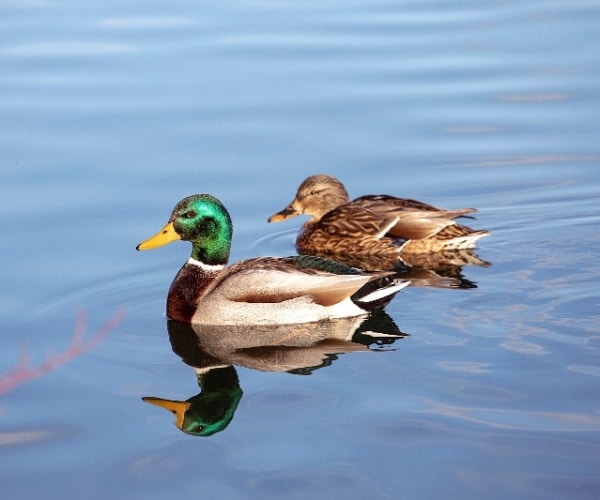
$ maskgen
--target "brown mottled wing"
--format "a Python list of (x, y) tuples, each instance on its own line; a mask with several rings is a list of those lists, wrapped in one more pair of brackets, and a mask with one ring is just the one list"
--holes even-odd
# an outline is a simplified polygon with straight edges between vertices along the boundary
[(406, 211), (397, 213), (397, 222), (388, 232), (389, 236), (410, 240), (415, 240), (427, 238), (435, 235), (448, 226), (454, 224), (453, 220), (440, 214), (429, 211), (424, 212), (420, 211)]
[(398, 222), (387, 232), (388, 236), (410, 240), (423, 239), (433, 236), (446, 227), (453, 224), (452, 219), (477, 211), (473, 208), (465, 208), (453, 210), (444, 209), (415, 200), (398, 198), (387, 195), (368, 195), (356, 199), (349, 206), (361, 207), (387, 219), (391, 217), (396, 217)]
[(318, 222), (318, 229), (330, 237), (359, 239), (368, 236), (373, 236), (379, 238), (383, 237), (391, 227), (395, 224), (397, 217), (392, 214), (388, 216), (380, 214), (359, 205), (355, 205), (351, 203), (337, 208), (329, 212)]
[(331, 211), (322, 218), (318, 225), (318, 231), (323, 233), (328, 238), (352, 239), (359, 240), (368, 237), (382, 238), (386, 236), (405, 240), (426, 238), (435, 234), (448, 225), (453, 224), (452, 220), (443, 216), (443, 212), (407, 210), (398, 210), (385, 213), (379, 213), (352, 203)]
[(420, 201), (409, 199), (400, 198), (388, 195), (366, 195), (355, 199), (350, 203), (359, 205), (377, 212), (399, 210), (426, 210), (437, 211), (442, 209)]
[(400, 198), (388, 195), (367, 195), (355, 199), (352, 203), (381, 214), (390, 214), (405, 211), (413, 211), (432, 212), (443, 216), (450, 219), (453, 219), (471, 213), (478, 211), (474, 208), (447, 209), (434, 206), (417, 200)]

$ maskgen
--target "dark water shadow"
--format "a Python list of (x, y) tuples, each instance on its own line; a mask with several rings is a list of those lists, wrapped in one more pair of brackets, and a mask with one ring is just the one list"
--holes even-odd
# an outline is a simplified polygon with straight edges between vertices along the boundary
[(350, 255), (327, 252), (316, 255), (335, 260), (351, 266), (373, 271), (382, 270), (395, 271), (399, 277), (411, 280), (410, 286), (441, 288), (450, 288), (462, 289), (477, 288), (477, 284), (466, 277), (463, 269), (465, 266), (488, 267), (492, 264), (482, 259), (471, 249), (449, 250), (432, 253), (403, 255), (401, 259), (380, 255)]
[(383, 312), (375, 312), (366, 317), (331, 320), (315, 323), (287, 325), (219, 326), (195, 325), (191, 326), (168, 320), (167, 327), (173, 352), (195, 371), (200, 392), (184, 401), (173, 400), (156, 397), (142, 397), (143, 401), (166, 409), (176, 416), (175, 425), (184, 433), (196, 436), (210, 436), (225, 429), (233, 419), (243, 393), (235, 366), (267, 372), (285, 372), (297, 375), (309, 375), (318, 370), (329, 366), (338, 359), (339, 355), (352, 352), (394, 349), (393, 344), (398, 340), (408, 336), (399, 329), (390, 316)]

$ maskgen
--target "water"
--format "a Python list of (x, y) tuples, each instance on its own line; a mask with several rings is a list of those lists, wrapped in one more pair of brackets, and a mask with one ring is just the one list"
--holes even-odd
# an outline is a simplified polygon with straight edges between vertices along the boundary
[[(597, 118), (600, 68), (597, 61), (599, 6), (594, 2), (235, 2), (206, 5), (195, 2), (82, 4), (65, 2), (3, 2), (0, 6), (0, 127), (2, 252), (0, 390), (0, 491), (3, 498), (74, 498), (196, 496), (211, 498), (481, 498), (597, 498), (599, 489), (598, 238), (600, 180)], [(241, 395), (229, 424), (209, 437), (188, 436), (173, 425), (175, 416), (142, 401), (142, 396), (184, 401), (202, 394), (193, 365), (205, 354), (171, 345), (163, 311), (167, 287), (189, 249), (180, 243), (140, 255), (134, 246), (160, 228), (178, 199), (195, 192), (211, 192), (229, 207), (235, 226), (232, 261), (255, 255), (290, 255), (300, 219), (270, 226), (265, 219), (290, 201), (302, 178), (321, 171), (340, 177), (352, 196), (386, 192), (449, 207), (475, 206), (481, 210), (471, 225), (492, 230), (477, 253), (492, 266), (464, 266), (462, 276), (477, 288), (410, 287), (387, 308), (391, 326), (409, 335), (384, 345), (326, 346), (322, 349), (260, 353), (302, 365), (292, 354), (311, 355), (311, 367), (290, 372), (257, 370), (257, 356), (238, 360), (221, 381), (238, 382)]]

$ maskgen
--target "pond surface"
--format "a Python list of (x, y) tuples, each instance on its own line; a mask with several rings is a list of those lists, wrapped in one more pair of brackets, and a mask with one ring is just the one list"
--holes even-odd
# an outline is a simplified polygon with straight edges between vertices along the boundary
[[(0, 201), (2, 281), (0, 292), (0, 497), (5, 498), (142, 498), (189, 497), (234, 499), (598, 498), (600, 490), (600, 287), (600, 186), (598, 116), (600, 105), (600, 4), (590, 1), (452, 1), (240, 2), (137, 2), (9, 1), (0, 3)], [(163, 226), (175, 202), (187, 195), (204, 191), (220, 197), (235, 221), (232, 261), (254, 255), (292, 255), (300, 219), (269, 225), (266, 218), (290, 202), (301, 180), (320, 171), (340, 178), (352, 196), (388, 193), (450, 208), (477, 207), (480, 213), (468, 225), (493, 232), (479, 242), (478, 257), (492, 265), (455, 268), (450, 288), (420, 280), (401, 292), (374, 323), (330, 326), (342, 337), (356, 330), (353, 342), (328, 340), (312, 345), (233, 350), (237, 336), (213, 330), (199, 347), (193, 330), (179, 331), (165, 321), (164, 304), (169, 284), (190, 251), (182, 242), (140, 254), (134, 247)], [(204, 417), (206, 437), (182, 432), (174, 423), (188, 430)], [(364, 334), (377, 326), (397, 337), (377, 340)], [(182, 419), (191, 407), (200, 407), (193, 423)], [(182, 420), (152, 403), (164, 401)], [(201, 414), (218, 400), (219, 414)]]

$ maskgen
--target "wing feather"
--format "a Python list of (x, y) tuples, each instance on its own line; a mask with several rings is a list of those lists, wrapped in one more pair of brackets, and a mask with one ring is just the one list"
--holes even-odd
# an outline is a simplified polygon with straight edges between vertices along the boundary
[(329, 306), (338, 303), (351, 296), (369, 281), (374, 279), (374, 275), (366, 274), (342, 275), (328, 273), (299, 270), (295, 268), (289, 270), (281, 269), (265, 269), (248, 267), (227, 274), (215, 288), (214, 293), (222, 294), (226, 299), (236, 302), (263, 303), (276, 303), (297, 298), (309, 298), (320, 305)]

